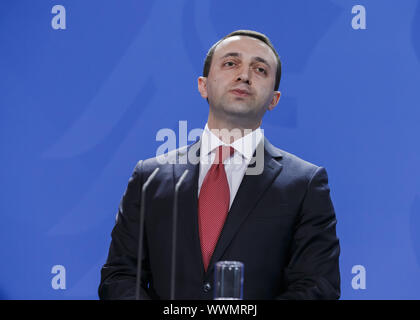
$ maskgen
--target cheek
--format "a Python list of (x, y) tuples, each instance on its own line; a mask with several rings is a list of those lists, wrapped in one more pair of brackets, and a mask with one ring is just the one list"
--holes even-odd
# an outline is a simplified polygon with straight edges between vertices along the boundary
[(224, 87), (225, 86), (221, 83), (221, 79), (220, 79), (215, 78), (210, 80), (207, 86), (207, 90), (209, 94), (220, 94), (222, 91)]
[(261, 88), (261, 93), (260, 98), (266, 102), (267, 104), (271, 103), (271, 101), (273, 97), (273, 90), (270, 90), (268, 86), (270, 84), (266, 84), (268, 85), (263, 88)]

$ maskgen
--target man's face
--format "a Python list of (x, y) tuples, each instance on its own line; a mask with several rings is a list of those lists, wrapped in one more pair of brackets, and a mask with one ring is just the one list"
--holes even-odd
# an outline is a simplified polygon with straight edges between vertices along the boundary
[(279, 100), (280, 92), (274, 90), (275, 78), (277, 67), (277, 61), (275, 55), (269, 46), (257, 39), (245, 36), (236, 36), (225, 39), (217, 46), (214, 53), (209, 73), (207, 78), (199, 77), (199, 90), (203, 98), (208, 98), (211, 111), (219, 116), (238, 119), (242, 123), (259, 123), (267, 109), (273, 109)]

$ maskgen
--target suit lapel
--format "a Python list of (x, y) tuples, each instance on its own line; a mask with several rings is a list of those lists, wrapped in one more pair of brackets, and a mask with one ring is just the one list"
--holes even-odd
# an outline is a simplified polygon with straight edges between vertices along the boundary
[(207, 276), (212, 272), (215, 263), (220, 260), (232, 240), (242, 224), (253, 209), (266, 189), (270, 186), (281, 170), (283, 166), (275, 159), (282, 157), (280, 150), (271, 145), (265, 137), (264, 140), (264, 145), (260, 144), (257, 148), (264, 148), (264, 165), (262, 173), (258, 175), (250, 175), (245, 174), (231, 207), (209, 265), (206, 275)]

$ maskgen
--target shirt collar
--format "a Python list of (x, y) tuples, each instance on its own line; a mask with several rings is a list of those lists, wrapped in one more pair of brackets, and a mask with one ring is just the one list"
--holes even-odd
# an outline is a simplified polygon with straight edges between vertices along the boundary
[(201, 141), (200, 154), (205, 157), (215, 149), (221, 145), (230, 146), (234, 148), (236, 152), (238, 152), (249, 161), (251, 159), (257, 146), (260, 142), (263, 136), (263, 133), (259, 126), (256, 130), (255, 130), (236, 140), (231, 144), (227, 144), (220, 140), (216, 135), (211, 132), (206, 123), (202, 136)]

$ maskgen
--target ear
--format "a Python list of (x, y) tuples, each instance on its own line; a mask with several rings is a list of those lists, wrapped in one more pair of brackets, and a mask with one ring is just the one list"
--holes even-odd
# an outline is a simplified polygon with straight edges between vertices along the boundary
[(273, 97), (271, 101), (269, 107), (268, 105), (268, 110), (270, 110), (270, 111), (274, 109), (278, 103), (281, 95), (281, 92), (279, 91), (274, 91)]
[(200, 76), (198, 79), (198, 89), (202, 97), (206, 99), (207, 97), (208, 99), (207, 86), (207, 78), (205, 77)]

